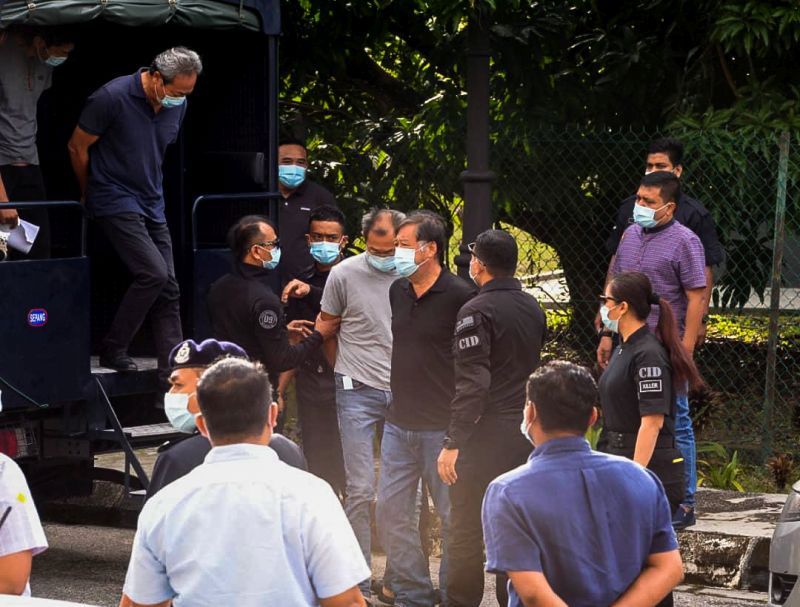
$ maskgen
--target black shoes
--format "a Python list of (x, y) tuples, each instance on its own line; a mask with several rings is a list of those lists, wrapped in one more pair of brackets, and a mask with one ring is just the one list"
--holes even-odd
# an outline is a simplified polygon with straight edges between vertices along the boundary
[(131, 357), (126, 352), (113, 352), (105, 351), (100, 354), (99, 359), (100, 366), (115, 370), (121, 372), (134, 372), (138, 370), (138, 367)]

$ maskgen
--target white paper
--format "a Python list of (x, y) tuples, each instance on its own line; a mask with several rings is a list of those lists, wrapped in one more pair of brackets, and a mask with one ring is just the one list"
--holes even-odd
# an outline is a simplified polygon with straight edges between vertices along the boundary
[(8, 239), (8, 245), (13, 248), (25, 254), (29, 253), (41, 228), (24, 220), (20, 220), (19, 225), (9, 232)]

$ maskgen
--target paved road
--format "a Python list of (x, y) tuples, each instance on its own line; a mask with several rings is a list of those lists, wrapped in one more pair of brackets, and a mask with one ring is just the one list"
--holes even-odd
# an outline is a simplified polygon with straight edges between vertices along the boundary
[[(115, 607), (118, 602), (133, 538), (133, 530), (116, 528), (48, 523), (44, 526), (51, 548), (35, 559), (31, 583), (34, 596), (88, 603), (92, 605)], [(748, 593), (722, 596), (720, 590), (687, 588), (676, 595), (676, 605), (680, 607), (723, 607), (764, 605), (765, 595)], [(482, 606), (488, 607), (494, 605), (492, 580), (487, 578), (487, 592)], [(374, 564), (375, 573), (381, 575), (384, 563), (383, 557), (376, 557)], [(713, 592), (718, 596), (698, 595), (698, 592)], [(438, 561), (432, 560), (432, 570), (438, 568)], [(749, 599), (764, 599), (758, 602)]]

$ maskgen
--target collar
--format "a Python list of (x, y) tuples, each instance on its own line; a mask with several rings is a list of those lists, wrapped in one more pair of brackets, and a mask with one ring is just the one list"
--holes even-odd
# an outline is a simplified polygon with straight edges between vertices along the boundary
[(583, 436), (576, 436), (572, 437), (568, 437), (552, 439), (535, 448), (528, 461), (538, 456), (572, 452), (582, 452), (587, 453), (592, 451), (588, 442)]
[(287, 201), (297, 195), (302, 196), (305, 192), (308, 186), (309, 180), (307, 176), (302, 183), (296, 188), (290, 192), (288, 196), (283, 201)]
[(675, 224), (674, 214), (673, 217), (670, 221), (665, 224), (651, 228), (642, 228), (643, 234), (655, 234), (665, 230)]
[(245, 443), (238, 443), (236, 444), (213, 447), (204, 460), (205, 463), (216, 463), (248, 459), (261, 459), (272, 462), (278, 460), (276, 452), (268, 446)]
[(644, 325), (631, 334), (626, 340), (622, 340), (620, 335), (620, 340), (623, 345), (630, 345), (636, 343), (642, 339), (650, 332), (647, 324)]
[(258, 277), (263, 278), (270, 275), (271, 271), (264, 268), (256, 266), (239, 261), (236, 261), (233, 268), (234, 273), (246, 279), (254, 278)]
[(147, 97), (144, 90), (141, 80), (141, 76), (142, 72), (147, 71), (149, 68), (139, 68), (133, 75), (131, 84), (129, 88), (129, 92), (132, 96), (141, 98), (147, 101)]
[(499, 290), (514, 290), (521, 291), (522, 287), (520, 282), (518, 279), (511, 277), (507, 277), (503, 278), (496, 278), (483, 285), (480, 290), (481, 293)]
[[(441, 271), (437, 279), (421, 297), (425, 297), (428, 293), (443, 292), (447, 289), (445, 284), (448, 280), (449, 271), (443, 267), (441, 267)], [(417, 299), (416, 293), (414, 291), (411, 281), (407, 278), (405, 278), (403, 284), (404, 289), (413, 299)]]

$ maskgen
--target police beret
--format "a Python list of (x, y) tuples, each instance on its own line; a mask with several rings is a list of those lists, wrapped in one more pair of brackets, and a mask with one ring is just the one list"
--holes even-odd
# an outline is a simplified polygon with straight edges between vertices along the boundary
[(233, 343), (211, 339), (204, 340), (199, 344), (190, 339), (182, 342), (173, 348), (169, 355), (169, 365), (171, 369), (186, 368), (199, 368), (209, 366), (219, 359), (227, 356), (248, 359), (246, 352), (239, 346)]

